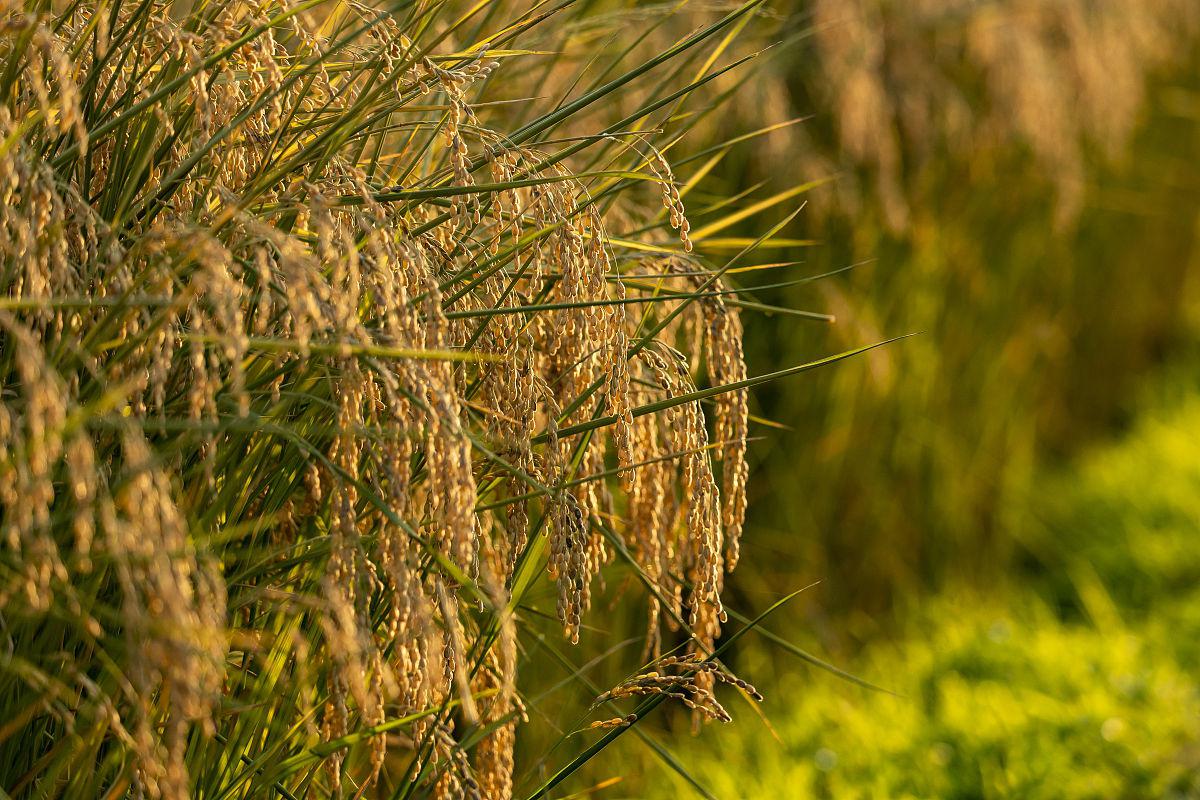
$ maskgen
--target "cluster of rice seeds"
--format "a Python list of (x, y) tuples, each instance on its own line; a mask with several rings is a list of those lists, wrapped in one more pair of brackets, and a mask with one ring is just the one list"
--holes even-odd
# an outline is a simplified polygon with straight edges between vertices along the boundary
[(480, 783), (475, 774), (468, 756), (455, 737), (454, 732), (448, 725), (436, 723), (431, 730), (435, 740), (434, 751), (436, 755), (435, 765), (441, 771), (433, 795), (439, 800), (491, 800), (482, 793)]
[[(520, 300), (573, 306), (527, 316), (489, 315), (474, 339), (479, 350), (503, 357), (508, 362), (485, 367), (481, 378), (483, 411), (488, 415), (490, 432), (511, 464), (551, 488), (571, 480), (574, 474), (592, 474), (604, 471), (606, 444), (604, 436), (589, 437), (577, 455), (578, 441), (554, 440), (539, 457), (529, 446), (539, 415), (551, 431), (558, 425), (587, 421), (603, 407), (620, 418), (612, 433), (622, 465), (631, 462), (629, 431), (631, 426), (625, 313), (621, 305), (592, 305), (623, 297), (623, 288), (606, 280), (612, 269), (601, 220), (594, 207), (580, 202), (578, 182), (560, 181), (501, 192), (491, 207), (494, 218), (489, 250), (496, 252), (506, 236), (516, 245), (526, 228), (549, 230), (550, 234), (516, 260), (505, 280), (498, 274), (480, 280), (474, 299), (462, 298), (466, 308), (516, 304)], [(559, 583), (559, 615), (569, 638), (576, 642), (580, 618), (590, 603), (590, 583), (607, 557), (602, 539), (591, 523), (592, 515), (611, 505), (605, 483), (585, 482), (554, 493), (550, 518), (550, 571)], [(502, 150), (498, 139), (488, 146), (494, 178), (503, 181), (528, 177), (542, 157), (535, 152), (519, 149)], [(515, 502), (508, 510), (506, 523), (509, 570), (525, 545), (528, 520), (524, 501)], [(514, 474), (507, 486), (510, 495), (524, 494), (530, 487)], [(555, 166), (549, 177), (569, 178), (568, 174)], [(590, 393), (595, 383), (605, 384), (603, 395)], [(566, 473), (568, 464), (576, 464), (572, 474)], [(563, 409), (576, 406), (565, 418)], [(591, 395), (583, 404), (574, 399)]]
[(490, 800), (512, 800), (514, 753), (517, 725), (527, 717), (524, 706), (514, 691), (512, 677), (515, 664), (508, 661), (509, 657), (515, 658), (515, 653), (504, 655), (506, 647), (502, 646), (500, 656), (489, 659), (491, 663), (477, 673), (472, 689), (478, 694), (492, 693), (482, 700), (480, 706), (480, 723), (491, 730), (476, 747), (474, 754), (474, 773), (478, 779), (482, 796)]
[(419, 570), (419, 557), (416, 545), (408, 533), (389, 523), (382, 523), (380, 530), (380, 558), (383, 576), (390, 598), (389, 617), (379, 636), (391, 646), (391, 673), (396, 683), (394, 701), (404, 713), (412, 713), (428, 707), (433, 700), (435, 683), (430, 676), (431, 667), (428, 654), (434, 651), (430, 639), (433, 628), (434, 611), (423, 585)]
[(691, 229), (674, 175), (669, 163), (662, 153), (651, 145), (652, 156), (647, 162), (650, 169), (660, 181), (663, 207), (667, 211), (670, 227), (678, 231), (681, 244), (685, 251), (690, 253), (694, 247), (689, 235)]
[[(126, 670), (134, 695), (134, 741), (141, 781), (152, 796), (183, 797), (188, 794), (188, 773), (184, 759), (189, 728), (198, 721), (208, 736), (214, 731), (213, 711), (222, 691), (226, 647), (225, 585), (215, 564), (196, 553), (188, 538), (187, 525), (174, 500), (172, 487), (140, 435), (129, 430), (122, 438), (122, 459), (129, 471), (115, 488), (111, 503), (102, 506), (108, 553), (115, 558), (115, 571), (123, 593), (121, 625), (133, 653)], [(165, 710), (159, 696), (167, 699)]]
[(635, 467), (636, 480), (632, 480), (628, 496), (627, 538), (634, 555), (655, 590), (649, 594), (647, 632), (644, 657), (658, 657), (661, 650), (661, 620), (663, 616), (662, 599), (666, 599), (668, 606), (667, 622), (672, 629), (683, 614), (682, 581), (667, 580), (677, 561), (677, 545), (673, 535), (679, 510), (679, 499), (674, 491), (678, 467), (670, 453), (655, 417), (648, 415), (633, 420), (633, 448), (647, 462)]
[(51, 514), (56, 499), (55, 472), (60, 459), (66, 456), (67, 478), (75, 508), (73, 519), (76, 552), (85, 559), (89, 554), (94, 533), (95, 457), (88, 440), (80, 435), (67, 440), (64, 431), (69, 410), (66, 400), (67, 391), (59, 376), (47, 365), (35, 336), (9, 313), (0, 311), (0, 330), (14, 346), (11, 353), (21, 388), (20, 403), (0, 404), (0, 503), (6, 509), (0, 524), (0, 536), (13, 553), (20, 554), (21, 583), (0, 588), (0, 608), (12, 600), (11, 593), (20, 592), (35, 610), (50, 609), (55, 591), (70, 590), (70, 577), (63, 555), (51, 532)]
[[(499, 63), (492, 60), (485, 60), (480, 58), (454, 70), (442, 69), (427, 57), (420, 62), (426, 74), (418, 78), (424, 87), (430, 78), (437, 81), (449, 104), (449, 110), (444, 126), (444, 135), (456, 185), (465, 187), (475, 185), (471, 173), (471, 159), (464, 135), (464, 128), (468, 125), (479, 127), (479, 122), (467, 100), (466, 91), (472, 82), (485, 79)], [(455, 200), (456, 210), (462, 215), (470, 215), (475, 224), (480, 223), (480, 204), (478, 194), (459, 195)]]
[[(11, 278), (10, 295), (19, 298), (45, 298), (51, 296), (53, 288), (59, 286), (74, 288), (78, 283), (69, 267), (62, 239), (53, 240), (48, 232), (53, 227), (61, 226), (63, 221), (57, 193), (53, 191), (49, 178), (22, 156), (17, 146), (0, 155), (0, 244), (0, 250), (6, 261), (21, 265), (22, 271)], [(0, 129), (7, 139), (16, 137), (17, 132), (9, 108), (0, 106)]]
[[(593, 703), (593, 709), (604, 703), (630, 698), (641, 698), (659, 695), (676, 700), (694, 712), (696, 718), (730, 722), (732, 717), (715, 696), (713, 689), (716, 682), (726, 683), (741, 689), (753, 699), (761, 702), (762, 696), (754, 686), (724, 670), (718, 663), (693, 654), (685, 656), (666, 656), (653, 662), (650, 669), (633, 676), (598, 696)], [(636, 714), (593, 722), (589, 728), (610, 728), (630, 725), (637, 720)]]
[[(703, 362), (710, 385), (729, 385), (745, 380), (747, 373), (742, 344), (743, 329), (738, 309), (726, 302), (729, 286), (719, 275), (715, 278), (695, 261), (672, 258), (658, 263), (665, 272), (678, 274), (692, 290), (712, 295), (700, 299), (692, 316), (703, 332), (703, 336), (692, 336), (687, 340), (703, 346)], [(746, 484), (749, 472), (746, 457), (748, 429), (748, 389), (739, 389), (720, 394), (715, 398), (714, 431), (718, 449), (716, 457), (721, 466), (722, 521), (724, 526), (726, 571), (732, 571), (737, 566), (741, 535), (747, 507)]]
[[(718, 636), (724, 616), (719, 599), (725, 573), (736, 566), (746, 507), (746, 443), (748, 423), (747, 391), (738, 389), (714, 397), (714, 445), (710, 447), (704, 416), (697, 402), (634, 420), (634, 448), (645, 463), (628, 472), (624, 482), (629, 498), (626, 537), (640, 565), (658, 590), (650, 596), (646, 656), (656, 656), (661, 645), (660, 619), (664, 610), (669, 627), (684, 616), (684, 585), (691, 584), (688, 619), (700, 653)], [(703, 294), (692, 301), (663, 301), (657, 313), (674, 315), (657, 341), (639, 353), (635, 398), (638, 405), (695, 390), (694, 374), (703, 373), (709, 385), (723, 385), (745, 380), (746, 370), (740, 339), (742, 328), (737, 308), (726, 302), (727, 284), (691, 258), (644, 259), (626, 275), (636, 285), (664, 286), (674, 292)], [(661, 342), (672, 341), (689, 350), (689, 357)], [(720, 490), (714, 478), (714, 464), (720, 467)], [(677, 497), (675, 487), (690, 487)], [(655, 319), (647, 313), (646, 324)]]
[[(357, 485), (361, 477), (360, 469), (362, 441), (354, 429), (361, 424), (368, 386), (356, 361), (346, 360), (339, 388), (337, 430), (328, 456), (338, 473), (328, 480), (330, 487), (328, 499), (331, 551), (323, 585), (329, 611), (325, 619), (326, 636), (330, 643), (330, 652), (336, 666), (330, 677), (330, 696), (323, 719), (325, 737), (335, 739), (348, 733), (347, 691), (352, 694), (368, 723), (380, 722), (381, 701), (372, 690), (367, 664), (371, 658), (370, 631), (365, 599), (373, 589), (374, 570), (363, 552)], [(340, 781), (342, 754), (337, 753), (327, 763), (331, 783), (336, 791)]]
[[(684, 616), (684, 585), (688, 587), (686, 620), (691, 632), (690, 653), (710, 653), (726, 618), (720, 599), (726, 571), (735, 567), (745, 508), (747, 406), (744, 390), (718, 396), (716, 407), (717, 462), (721, 465), (723, 487), (719, 490), (714, 477), (705, 418), (698, 402), (685, 404), (635, 422), (635, 439), (640, 454), (668, 453), (676, 458), (638, 466), (630, 493), (628, 532), (641, 566), (659, 590), (650, 597), (646, 655), (656, 656), (661, 646), (660, 618), (664, 598), (669, 604), (668, 624)], [(736, 312), (717, 298), (702, 298), (693, 316), (706, 333), (702, 343), (709, 381), (715, 385), (740, 381), (746, 374), (740, 343), (733, 338), (742, 329)], [(688, 359), (676, 350), (656, 341), (638, 354), (648, 373), (640, 382), (648, 399), (684, 394), (695, 390)], [(713, 282), (685, 262), (670, 261), (656, 265), (666, 274), (678, 273), (693, 290)], [(710, 689), (714, 677), (699, 672), (694, 679), (702, 689)], [(687, 322), (681, 319), (673, 324), (677, 335)], [(675, 485), (681, 489), (678, 501), (673, 498)], [(704, 718), (703, 712), (696, 712), (697, 723)]]
[[(692, 604), (689, 622), (693, 639), (688, 646), (691, 652), (701, 654), (710, 652), (726, 617), (719, 600), (725, 574), (736, 566), (740, 553), (740, 540), (746, 509), (748, 407), (746, 390), (734, 390), (715, 397), (716, 460), (721, 469), (720, 515), (724, 549), (721, 566), (707, 572), (710, 582), (704, 588), (716, 602)], [(741, 342), (742, 327), (738, 310), (724, 301), (727, 285), (719, 277), (715, 279), (698, 264), (673, 257), (657, 264), (664, 274), (678, 274), (686, 289), (713, 294), (699, 300), (689, 316), (693, 326), (704, 333), (699, 336), (685, 330), (682, 341), (692, 343), (695, 348), (703, 347), (703, 360), (709, 382), (716, 386), (746, 379), (746, 371)], [(703, 672), (695, 677), (701, 688), (711, 690), (714, 676)], [(707, 458), (698, 459), (702, 471), (710, 465)], [(694, 715), (694, 724), (700, 724), (703, 714)], [(675, 360), (681, 368), (686, 366), (681, 358)], [(698, 576), (693, 573), (690, 577), (694, 585)]]
[[(529, 536), (529, 502), (513, 501), (496, 522), (475, 512), (484, 475), (513, 497), (547, 486), (549, 561), (565, 636), (575, 642), (606, 552), (598, 524), (614, 512), (607, 481), (576, 479), (603, 473), (613, 450), (628, 497), (626, 530), (637, 560), (660, 589), (651, 600), (650, 651), (659, 653), (659, 617), (674, 625), (688, 608), (697, 652), (709, 651), (719, 629), (722, 572), (736, 561), (736, 543), (722, 565), (722, 541), (737, 537), (744, 511), (745, 395), (717, 400), (725, 504), (722, 508), (699, 402), (634, 420), (633, 406), (696, 388), (684, 357), (657, 343), (629, 360), (630, 321), (599, 212), (567, 171), (481, 127), (467, 92), (497, 66), (483, 55), (450, 67), (418, 55), (395, 22), (362, 5), (338, 4), (339, 12), (378, 23), (350, 58), (380, 65), (389, 81), (370, 81), (364, 69), (313, 69), (302, 82), (289, 76), (328, 45), (320, 28), (286, 1), (219, 5), (184, 25), (164, 2), (69, 19), (52, 29), (38, 20), (15, 109), (0, 107), (0, 231), (6, 298), (26, 302), (78, 295), (104, 302), (85, 308), (47, 304), (0, 316), (5, 344), (14, 343), (0, 411), (2, 534), (25, 568), (21, 586), (0, 599), (44, 610), (61, 598), (95, 637), (104, 634), (71, 593), (73, 570), (90, 570), (96, 546), (120, 584), (125, 636), (136, 661), (126, 698), (99, 698), (135, 754), (139, 789), (153, 798), (188, 795), (184, 748), (191, 725), (213, 732), (212, 705), (222, 690), (228, 621), (220, 561), (196, 550), (209, 533), (188, 524), (264, 527), (273, 547), (321, 540), (318, 574), (303, 586), (255, 586), (311, 593), (320, 636), (290, 643), (298, 680), (324, 682), (296, 693), (315, 706), (323, 740), (458, 698), (464, 720), (496, 727), (478, 746), (473, 768), (445, 714), (412, 725), (416, 755), (442, 764), (438, 788), (444, 796), (511, 797), (513, 738), (524, 711), (514, 691), (518, 641), (507, 589)], [(357, 155), (333, 147), (312, 161), (292, 161), (331, 122), (360, 103), (381, 109), (382, 128), (412, 98), (435, 93), (445, 99), (441, 179), (463, 187), (473, 184), (469, 138), (476, 137), (497, 183), (543, 177), (549, 182), (451, 200), (448, 216), (436, 204), (384, 203)], [(289, 427), (308, 462), (273, 485), (252, 486), (236, 512), (207, 517), (208, 507), (239, 489), (221, 473), (246, 453), (293, 446), (268, 426)], [(702, 304), (710, 380), (723, 383), (743, 377), (737, 314), (718, 302)], [(178, 91), (148, 105), (117, 134), (88, 141), (76, 75), (95, 73), (93, 117), (124, 113), (150, 98), (152, 63), (168, 76), (193, 71)], [(473, 673), (466, 656), (489, 630), (439, 563), (485, 588), (497, 636)], [(107, 429), (68, 428), (68, 416), (110, 389), (124, 394)], [(55, 141), (86, 161), (91, 186), (75, 186), (52, 172), (39, 155)], [(686, 249), (689, 228), (670, 167), (657, 150), (648, 166), (662, 182), (664, 203)], [(371, 348), (446, 351), (467, 347), (492, 358), (477, 364), (363, 355)], [(702, 695), (707, 669), (685, 681), (660, 684), (715, 719), (728, 716)], [(138, 186), (107, 183), (125, 164), (129, 144), (150, 155)], [(557, 429), (611, 413), (618, 421), (605, 433), (559, 438)], [(472, 438), (481, 418), (484, 437), (514, 470), (474, 455)], [(345, 766), (343, 749), (329, 756), (327, 785), (337, 793)], [(52, 534), (56, 518), (68, 519), (75, 552), (66, 555)], [(387, 739), (376, 735), (370, 744), (371, 781), (382, 767)], [(511, 246), (505, 269), (483, 274), (482, 250), (498, 258)], [(489, 314), (490, 308), (559, 303), (553, 310)], [(240, 43), (245, 31), (283, 14), (286, 21)], [(364, 141), (382, 147), (409, 146), (385, 132)], [(280, 613), (264, 601), (260, 618)], [(81, 46), (94, 31), (102, 45)]]
[[(121, 438), (121, 459), (127, 470), (108, 481), (99, 472), (92, 440), (78, 432), (66, 436), (69, 391), (42, 356), (42, 349), (32, 333), (3, 311), (0, 326), (12, 350), (24, 396), (21, 405), (0, 405), (0, 501), (6, 510), (2, 531), (7, 544), (26, 570), (22, 584), (11, 588), (23, 592), (29, 608), (44, 610), (61, 601), (91, 637), (103, 638), (105, 631), (83, 606), (70, 577), (91, 572), (94, 546), (100, 546), (121, 590), (121, 627), (132, 657), (123, 698), (97, 697), (94, 683), (68, 666), (82, 696), (95, 701), (101, 714), (134, 752), (141, 782), (152, 795), (185, 797), (188, 784), (184, 758), (187, 730), (198, 722), (210, 735), (213, 729), (212, 708), (220, 694), (225, 651), (225, 586), (213, 564), (193, 550), (171, 485), (139, 432), (126, 429)], [(74, 561), (66, 560), (52, 535), (51, 508), (71, 508), (70, 527), (75, 536)], [(77, 705), (55, 709), (69, 725), (85, 711)], [(9, 589), (0, 594), (0, 608), (17, 603)], [(164, 711), (157, 698), (166, 697), (170, 707)]]
[[(537, 400), (541, 393), (534, 370), (532, 342), (527, 334), (513, 331), (513, 351), (510, 358), (490, 369), (485, 402), (496, 412), (490, 416), (493, 437), (501, 446), (501, 454), (516, 468), (531, 476), (543, 474), (530, 442), (537, 419)], [(510, 579), (519, 557), (528, 543), (529, 521), (528, 502), (515, 499), (504, 508), (504, 535), (496, 542), (503, 558), (503, 575), (505, 582)], [(510, 497), (522, 496), (531, 489), (523, 478), (513, 475), (506, 480), (506, 490)]]
[[(336, 695), (342, 683), (355, 690), (356, 702), (372, 722), (382, 722), (383, 699), (376, 690), (396, 684), (404, 711), (417, 711), (459, 686), (459, 695), (470, 701), (462, 679), (466, 648), (455, 596), (435, 580), (433, 588), (423, 586), (410, 532), (375, 514), (357, 520), (353, 484), (362, 479), (380, 488), (380, 495), (393, 498), (396, 514), (418, 513), (424, 533), (457, 566), (472, 577), (478, 573), (479, 527), (474, 511), (476, 493), (470, 443), (464, 434), (458, 377), (447, 362), (399, 362), (393, 370), (377, 362), (365, 371), (351, 358), (340, 371), (341, 432), (330, 452), (338, 471), (332, 482), (337, 489), (332, 509), (335, 541), (347, 544), (345, 551), (336, 550), (329, 566), (337, 592), (359, 584), (359, 568), (368, 569), (360, 592), (333, 601), (348, 604), (356, 638), (378, 668), (363, 672), (361, 661), (341, 658), (342, 675), (330, 686)], [(390, 345), (448, 350), (453, 332), (442, 308), (440, 293), (423, 248), (404, 244), (347, 211), (315, 220), (334, 278), (332, 313), (336, 327), (356, 340), (384, 339)], [(367, 608), (372, 590), (388, 586), (394, 614), (382, 637), (372, 640)], [(386, 574), (380, 579), (359, 543), (363, 528), (385, 529), (380, 556)], [(414, 497), (411, 460), (416, 448), (411, 434), (415, 423), (423, 430), (424, 479)], [(360, 430), (367, 428), (391, 431), (381, 455), (363, 453)], [(346, 259), (339, 254), (356, 252), (354, 248), (336, 246), (335, 229), (345, 241), (353, 230), (366, 237), (365, 255)], [(381, 318), (360, 321), (361, 287), (376, 294), (371, 310)], [(440, 668), (429, 664), (427, 643), (440, 639)], [(393, 653), (392, 668), (385, 670), (378, 653), (385, 648)], [(430, 641), (429, 626), (439, 616), (443, 633)], [(419, 307), (408, 302), (417, 294), (426, 295)], [(379, 768), (383, 751), (376, 750), (374, 767)], [(384, 737), (375, 737), (375, 747), (384, 747)], [(343, 653), (357, 652), (348, 641)], [(367, 213), (384, 211), (369, 204)]]
[[(682, 506), (681, 514), (686, 520), (686, 547), (682, 548), (684, 574), (691, 584), (689, 624), (695, 625), (704, 606), (713, 606), (721, 617), (719, 591), (723, 579), (722, 536), (719, 508), (720, 499), (707, 452), (708, 436), (704, 416), (699, 401), (692, 401), (664, 411), (664, 432), (672, 452), (680, 454)], [(638, 354), (667, 396), (677, 396), (695, 391), (685, 359), (679, 352), (662, 343), (655, 343)]]
[(637, 715), (631, 714), (622, 717), (618, 717), (594, 721), (588, 725), (588, 729), (592, 730), (616, 728), (628, 727), (635, 723), (638, 719)]

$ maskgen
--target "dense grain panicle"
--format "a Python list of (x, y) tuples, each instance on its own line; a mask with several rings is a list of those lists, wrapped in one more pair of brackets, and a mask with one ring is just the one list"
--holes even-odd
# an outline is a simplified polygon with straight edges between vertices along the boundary
[[(648, 653), (659, 656), (665, 627), (685, 634), (696, 657), (710, 653), (723, 616), (719, 591), (734, 563), (745, 510), (746, 393), (718, 395), (711, 422), (698, 401), (668, 405), (679, 395), (745, 378), (739, 317), (693, 250), (680, 181), (649, 133), (596, 169), (581, 150), (619, 142), (613, 128), (582, 138), (554, 130), (584, 106), (569, 105), (530, 122), (484, 92), (514, 59), (551, 56), (513, 43), (543, 19), (519, 4), (496, 3), (480, 21), (425, 2), (393, 13), (351, 0), (149, 3), (3, 6), (0, 26), (0, 398), (0, 611), (10, 643), (0, 667), (17, 687), (0, 761), (71, 796), (370, 796), (405, 784), (418, 796), (512, 798), (515, 742), (527, 708), (517, 683), (527, 611), (540, 614), (539, 573), (547, 573), (564, 637), (576, 643), (615, 547), (650, 581)], [(693, 660), (675, 675), (641, 675), (607, 698), (665, 693), (707, 719), (729, 719), (711, 692), (713, 680), (736, 681)], [(662, 206), (647, 204), (679, 256), (655, 260), (608, 229), (646, 216), (627, 184), (661, 190)], [(661, 270), (673, 294), (661, 298), (637, 279), (639, 269)], [(470, 40), (476, 22), (496, 27)]]
[[(613, 688), (600, 694), (593, 703), (592, 708), (629, 698), (644, 698), (657, 696), (676, 701), (691, 710), (695, 720), (707, 719), (729, 723), (732, 718), (713, 692), (714, 683), (724, 683), (736, 687), (753, 700), (762, 701), (763, 697), (754, 686), (728, 672), (717, 662), (695, 654), (683, 656), (666, 656), (653, 660), (647, 669), (623, 681)], [(589, 728), (609, 728), (632, 724), (638, 718), (636, 714), (590, 723)]]

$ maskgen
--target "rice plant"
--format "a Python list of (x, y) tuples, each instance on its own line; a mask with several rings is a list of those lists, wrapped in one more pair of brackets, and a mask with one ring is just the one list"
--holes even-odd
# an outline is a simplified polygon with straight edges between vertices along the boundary
[[(615, 698), (650, 697), (580, 756), (517, 795), (542, 796), (665, 699), (704, 718), (728, 719), (716, 686), (758, 694), (719, 664), (723, 579), (735, 565), (746, 502), (749, 388), (844, 356), (751, 379), (742, 360), (740, 298), (731, 274), (792, 217), (713, 261), (688, 221), (696, 182), (733, 146), (723, 141), (678, 142), (720, 108), (710, 83), (741, 63), (726, 52), (760, 2), (689, 12), (692, 31), (636, 61), (618, 47), (578, 51), (625, 11), (591, 3), (395, 2), (382, 8), (350, 0), (214, 0), (207, 2), (36, 0), (0, 9), (0, 529), (0, 789), (17, 797), (514, 797), (514, 742), (528, 707), (517, 682), (529, 590), (548, 572), (563, 637), (579, 641), (602, 566), (617, 558), (645, 590), (644, 670), (599, 698), (597, 722)], [(700, 212), (720, 220), (722, 201), (705, 197)]]

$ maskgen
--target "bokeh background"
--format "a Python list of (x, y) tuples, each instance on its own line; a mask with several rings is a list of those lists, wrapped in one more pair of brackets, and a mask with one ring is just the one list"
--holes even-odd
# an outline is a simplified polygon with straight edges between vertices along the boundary
[[(627, 737), (572, 790), (604, 797), (1140, 798), (1200, 796), (1200, 406), (1197, 236), (1200, 208), (1200, 6), (1189, 0), (821, 0), (780, 4), (758, 16), (743, 37), (776, 45), (751, 62), (752, 79), (731, 79), (730, 109), (701, 124), (737, 132), (779, 126), (735, 150), (689, 194), (689, 208), (722, 196), (779, 218), (807, 203), (764, 260), (792, 263), (787, 276), (828, 276), (798, 286), (756, 289), (782, 280), (778, 274), (738, 276), (754, 302), (835, 315), (833, 324), (787, 313), (745, 313), (751, 375), (892, 337), (917, 334), (827, 369), (792, 377), (756, 391), (750, 520), (727, 602), (734, 615), (753, 616), (790, 591), (814, 584), (738, 645), (730, 663), (768, 696), (761, 708), (735, 702), (733, 726), (709, 726), (694, 739), (682, 714), (660, 730)], [(568, 685), (590, 675), (593, 653), (572, 653), (569, 662), (547, 655), (544, 668)], [(720, 235), (754, 237), (765, 224), (761, 215)], [(545, 756), (531, 734), (524, 766), (535, 773)], [(619, 631), (623, 620), (601, 609), (592, 624)]]

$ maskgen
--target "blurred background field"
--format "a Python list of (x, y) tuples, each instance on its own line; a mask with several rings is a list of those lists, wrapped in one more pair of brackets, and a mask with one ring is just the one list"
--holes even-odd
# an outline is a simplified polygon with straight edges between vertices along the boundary
[[(699, 188), (750, 205), (810, 181), (806, 208), (784, 232), (798, 245), (774, 251), (806, 275), (837, 274), (800, 286), (754, 292), (757, 301), (836, 315), (832, 326), (785, 314), (746, 314), (748, 371), (758, 375), (823, 354), (904, 334), (919, 334), (838, 366), (756, 390), (754, 459), (750, 512), (742, 560), (728, 585), (727, 606), (750, 617), (793, 589), (817, 582), (738, 646), (730, 662), (768, 696), (761, 712), (734, 701), (735, 726), (709, 726), (694, 740), (681, 717), (661, 740), (674, 762), (630, 736), (575, 789), (607, 797), (1184, 797), (1200, 796), (1200, 592), (1200, 398), (1196, 373), (1198, 223), (1200, 219), (1200, 91), (1196, 7), (1188, 2), (795, 3), (762, 25), (787, 44), (767, 54), (732, 104), (762, 124), (801, 120), (733, 153)], [(870, 690), (804, 661), (797, 647), (886, 691)]]

